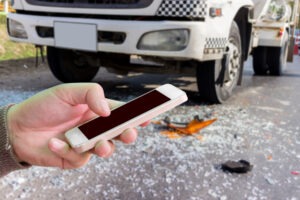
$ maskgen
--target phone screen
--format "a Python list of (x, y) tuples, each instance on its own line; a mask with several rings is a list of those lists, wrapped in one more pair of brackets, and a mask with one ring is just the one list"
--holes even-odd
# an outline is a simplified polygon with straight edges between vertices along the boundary
[(85, 136), (89, 139), (91, 139), (129, 120), (154, 108), (170, 100), (170, 99), (156, 90), (154, 90), (118, 108), (114, 109), (108, 117), (99, 117), (83, 125), (78, 127)]

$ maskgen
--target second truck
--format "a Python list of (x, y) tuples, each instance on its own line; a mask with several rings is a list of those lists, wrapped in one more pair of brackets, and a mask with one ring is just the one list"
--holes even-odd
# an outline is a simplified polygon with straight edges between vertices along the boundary
[(268, 74), (277, 76), (281, 76), (286, 67), (287, 61), (291, 62), (293, 61), (294, 45), (294, 35), (296, 23), (298, 16), (298, 0), (253, 0), (255, 5), (253, 32), (254, 37), (252, 54), (253, 56), (253, 69), (256, 75), (266, 75)]

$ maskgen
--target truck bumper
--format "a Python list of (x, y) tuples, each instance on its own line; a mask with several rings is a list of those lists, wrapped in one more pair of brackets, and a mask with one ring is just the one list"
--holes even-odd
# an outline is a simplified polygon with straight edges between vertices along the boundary
[(258, 39), (258, 40), (257, 46), (263, 46), (276, 47), (280, 47), (285, 44), (284, 43), (285, 34), (289, 34), (285, 31), (281, 31), (286, 29), (281, 27), (283, 26), (272, 26), (274, 27), (268, 26), (255, 26), (254, 28), (256, 32)]
[[(41, 37), (37, 31), (37, 27), (46, 27), (55, 30), (55, 23), (57, 22), (69, 24), (77, 24), (94, 25), (96, 31), (113, 32), (120, 32), (125, 33), (126, 37), (121, 44), (116, 44), (112, 42), (101, 42), (95, 40), (95, 48), (91, 51), (100, 52), (105, 52), (120, 53), (136, 55), (154, 56), (165, 57), (176, 60), (183, 59), (193, 59), (201, 61), (221, 59), (227, 46), (227, 38), (218, 26), (211, 25), (204, 22), (162, 21), (140, 21), (118, 20), (93, 19), (81, 18), (53, 17), (29, 15), (14, 13), (10, 13), (7, 18), (16, 21), (23, 25), (24, 30), (27, 34), (27, 38), (20, 38), (9, 36), (12, 41), (31, 43), (36, 45), (55, 46), (61, 48), (71, 48), (68, 45), (64, 47), (62, 43), (55, 36), (49, 37)], [(185, 29), (189, 30), (189, 38), (187, 47), (182, 50), (176, 51), (141, 50), (141, 49), (136, 48), (142, 36), (146, 33), (163, 30), (175, 30), (177, 29)], [(83, 34), (80, 44), (86, 44), (85, 41), (90, 42), (92, 41)], [(82, 49), (74, 47), (73, 50), (82, 50)]]

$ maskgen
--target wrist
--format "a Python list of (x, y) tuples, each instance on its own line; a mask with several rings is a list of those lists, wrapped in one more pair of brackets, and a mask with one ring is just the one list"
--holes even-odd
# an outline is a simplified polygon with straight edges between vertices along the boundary
[(12, 104), (13, 105), (10, 105), (7, 111), (7, 132), (9, 145), (11, 146), (11, 154), (14, 158), (16, 162), (20, 163), (22, 165), (29, 165), (24, 161), (19, 153), (17, 146), (16, 144), (15, 146), (15, 140), (16, 134), (18, 131), (18, 123), (13, 119), (16, 119), (12, 116), (14, 116), (14, 109), (16, 105)]
[(0, 162), (0, 176), (6, 175), (7, 174), (15, 170), (23, 169), (29, 166), (28, 164), (23, 164), (14, 154), (14, 152), (12, 146), (10, 142), (8, 130), (7, 117), (8, 111), (11, 106), (6, 106), (4, 107), (0, 107), (0, 157), (1, 155)]

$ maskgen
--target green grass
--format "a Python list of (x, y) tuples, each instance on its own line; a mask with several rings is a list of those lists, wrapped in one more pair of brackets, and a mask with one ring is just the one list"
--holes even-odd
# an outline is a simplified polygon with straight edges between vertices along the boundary
[(0, 17), (0, 61), (7, 60), (18, 59), (22, 59), (32, 57), (36, 56), (35, 55), (35, 47), (31, 44), (20, 43), (14, 42), (10, 40), (9, 39), (6, 28), (6, 16), (1, 14)]
[(5, 24), (6, 22), (6, 14), (4, 12), (0, 12), (0, 24)]

